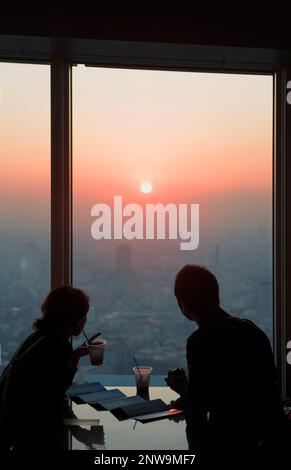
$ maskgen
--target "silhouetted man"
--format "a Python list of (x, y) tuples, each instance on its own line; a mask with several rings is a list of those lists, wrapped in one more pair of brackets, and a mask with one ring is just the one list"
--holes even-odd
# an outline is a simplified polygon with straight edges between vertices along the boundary
[(203, 453), (215, 455), (233, 452), (239, 456), (241, 452), (245, 453), (261, 447), (269, 448), (279, 442), (285, 419), (281, 403), (272, 351), (268, 338), (255, 324), (248, 320), (238, 318), (227, 313), (220, 307), (219, 288), (215, 276), (204, 267), (187, 265), (176, 276), (174, 292), (181, 310), (186, 318), (197, 323), (199, 328), (187, 339), (188, 380), (185, 374), (170, 374), (166, 380), (170, 387), (181, 395), (180, 403), (185, 410), (187, 425), (187, 436), (190, 449)]

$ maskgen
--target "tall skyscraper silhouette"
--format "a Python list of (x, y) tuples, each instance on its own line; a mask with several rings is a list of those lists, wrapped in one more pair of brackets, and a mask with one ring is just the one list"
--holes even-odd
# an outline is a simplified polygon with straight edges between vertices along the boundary
[(123, 244), (116, 247), (116, 269), (119, 271), (125, 272), (129, 272), (131, 269), (131, 248), (128, 244)]

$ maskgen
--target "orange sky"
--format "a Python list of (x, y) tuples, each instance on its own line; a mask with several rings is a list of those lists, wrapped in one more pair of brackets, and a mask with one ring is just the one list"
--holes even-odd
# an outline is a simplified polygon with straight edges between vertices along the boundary
[[(200, 202), (199, 198), (225, 196), (225, 202), (231, 194), (255, 191), (270, 192), (272, 183), (272, 77), (258, 76), (89, 68), (79, 66), (73, 68), (73, 139), (75, 207), (77, 211), (90, 208), (94, 203), (112, 200), (114, 194), (122, 194), (126, 202)], [(50, 113), (49, 66), (0, 63), (0, 156), (0, 195), (3, 203), (0, 215), (10, 220), (20, 212), (31, 213), (48, 215), (50, 179)], [(141, 181), (150, 181), (154, 189), (151, 195), (142, 195), (139, 190)]]
[(74, 184), (79, 198), (110, 197), (114, 194), (122, 194), (135, 202), (142, 200), (139, 190), (140, 181), (150, 181), (155, 189), (152, 196), (158, 201), (166, 199), (182, 199), (191, 195), (223, 193), (243, 188), (270, 188), (272, 171), (272, 77), (232, 75), (109, 69), (97, 69), (80, 66), (74, 70), (73, 83), (74, 97)]

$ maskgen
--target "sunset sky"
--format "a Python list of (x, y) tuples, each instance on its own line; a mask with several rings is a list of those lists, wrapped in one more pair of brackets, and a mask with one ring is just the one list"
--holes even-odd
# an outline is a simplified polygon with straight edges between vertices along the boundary
[(96, 198), (99, 190), (103, 197), (123, 193), (135, 202), (141, 197), (137, 192), (141, 181), (150, 181), (154, 188), (153, 197), (158, 200), (183, 199), (193, 195), (220, 194), (235, 190), (262, 189), (271, 188), (272, 111), (272, 77), (257, 76), (107, 69), (87, 68), (80, 66), (74, 70), (73, 80), (74, 100), (74, 118), (75, 184), (80, 196)]
[[(202, 204), (202, 209), (212, 217), (223, 207), (224, 215), (230, 219), (243, 213), (250, 211), (250, 224), (257, 220), (263, 224), (270, 221), (272, 177), (272, 76), (259, 76), (90, 68), (79, 66), (73, 68), (73, 119), (74, 197), (75, 223), (88, 230), (92, 205), (99, 202), (111, 202), (114, 195), (121, 194), (126, 202), (192, 202)], [(1, 227), (8, 231), (19, 226), (37, 227), (40, 220), (47, 221), (49, 216), (50, 159), (50, 72), (48, 66), (0, 63), (0, 167)], [(144, 180), (152, 183), (153, 191), (147, 195), (140, 192), (140, 185)]]
[[(74, 198), (76, 235), (91, 224), (90, 210), (93, 205), (100, 202), (112, 203), (114, 195), (122, 195), (125, 202), (144, 203), (200, 203), (201, 230), (220, 229), (227, 230), (253, 229), (259, 225), (271, 225), (272, 153), (272, 77), (259, 76), (194, 73), (91, 68), (79, 66), (73, 69), (73, 105), (74, 125), (73, 138), (74, 160)], [(144, 194), (139, 190), (142, 181), (149, 181), (153, 187), (152, 193)]]

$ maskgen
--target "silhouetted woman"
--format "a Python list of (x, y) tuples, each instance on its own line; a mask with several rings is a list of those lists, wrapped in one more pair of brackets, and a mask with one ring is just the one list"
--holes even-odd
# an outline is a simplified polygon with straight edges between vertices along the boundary
[(86, 322), (89, 305), (89, 298), (82, 290), (69, 286), (64, 286), (52, 290), (43, 302), (41, 309), (43, 316), (35, 321), (33, 325), (35, 331), (29, 336), (19, 348), (2, 374), (0, 381), (0, 449), (5, 450), (38, 450), (52, 448), (62, 448), (62, 426), (65, 392), (72, 382), (77, 369), (78, 360), (82, 356), (88, 354), (88, 349), (83, 345), (73, 351), (70, 340), (70, 336), (79, 336)]

